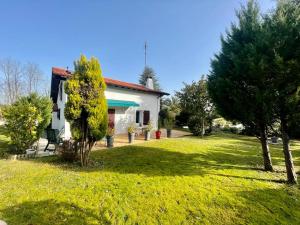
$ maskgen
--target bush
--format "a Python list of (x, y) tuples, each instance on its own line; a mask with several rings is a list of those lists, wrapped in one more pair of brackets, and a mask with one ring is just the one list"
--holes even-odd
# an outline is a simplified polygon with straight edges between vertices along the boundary
[(24, 153), (26, 149), (31, 147), (41, 136), (44, 130), (49, 124), (51, 119), (52, 105), (52, 101), (47, 97), (41, 97), (36, 94), (32, 94), (21, 98), (10, 106), (6, 106), (3, 110), (3, 114), (5, 121), (5, 133), (10, 137), (13, 147), (14, 145), (13, 151), (16, 153)]
[(239, 129), (235, 127), (230, 127), (230, 132), (235, 134), (239, 134)]
[(189, 120), (188, 121), (188, 125), (189, 129), (193, 134), (193, 135), (197, 136), (201, 136), (202, 134), (202, 122), (200, 117), (198, 116), (191, 116)]
[(178, 127), (187, 126), (188, 126), (188, 121), (191, 115), (189, 115), (191, 114), (185, 111), (181, 111), (179, 115), (176, 116), (176, 124)]
[(238, 128), (234, 127), (224, 126), (226, 127), (222, 128), (222, 131), (225, 132), (229, 132), (235, 134), (239, 134), (240, 132), (240, 130)]

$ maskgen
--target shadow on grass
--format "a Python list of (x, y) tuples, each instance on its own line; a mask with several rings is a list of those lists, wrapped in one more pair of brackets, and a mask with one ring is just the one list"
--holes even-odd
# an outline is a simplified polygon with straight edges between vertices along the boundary
[(62, 224), (86, 225), (91, 224), (97, 224), (101, 222), (105, 224), (105, 220), (104, 216), (100, 214), (96, 215), (92, 210), (84, 208), (78, 207), (77, 205), (53, 200), (49, 200), (39, 201), (32, 201), (26, 202), (6, 208), (0, 211), (2, 216), (1, 219), (7, 222), (7, 224), (14, 225), (18, 225), (41, 224), (45, 225)]
[[(32, 161), (39, 163), (40, 162), (54, 164), (63, 168), (75, 171), (83, 171), (87, 172), (102, 171), (114, 172), (128, 174), (142, 174), (148, 176), (192, 176), (194, 175), (201, 176), (214, 173), (219, 174), (215, 171), (222, 170), (263, 170), (262, 163), (262, 157), (258, 155), (257, 151), (250, 147), (250, 144), (241, 142), (237, 147), (233, 144), (225, 144), (222, 146), (213, 147), (212, 151), (208, 151), (196, 153), (185, 153), (167, 150), (163, 148), (136, 146), (133, 145), (104, 150), (96, 151), (92, 153), (91, 158), (95, 164), (87, 168), (82, 168), (75, 164), (62, 163), (59, 158), (55, 157), (37, 159)], [(282, 180), (259, 179), (261, 181), (281, 183)], [(256, 179), (249, 177), (245, 177), (245, 179)], [(257, 148), (257, 142), (253, 147)], [(242, 177), (234, 177), (237, 178), (244, 178)]]
[[(212, 136), (203, 139), (212, 140), (216, 140), (229, 139), (231, 140), (217, 142), (211, 146), (211, 149), (201, 150), (201, 143), (205, 145), (205, 142), (199, 142), (199, 151), (197, 144), (193, 143), (194, 152), (187, 153), (181, 148), (181, 152), (176, 150), (178, 146), (178, 139), (173, 143), (172, 139), (169, 140), (170, 144), (167, 148), (163, 148), (146, 146), (132, 145), (97, 151), (92, 152), (91, 157), (93, 164), (87, 168), (82, 168), (77, 164), (70, 164), (62, 162), (58, 157), (48, 157), (31, 160), (37, 163), (48, 163), (66, 169), (80, 172), (82, 171), (86, 172), (101, 171), (114, 172), (126, 174), (142, 174), (148, 176), (202, 176), (212, 173), (220, 174), (216, 171), (225, 170), (259, 170), (263, 171), (263, 160), (260, 145), (257, 139), (243, 136), (234, 136), (235, 139), (230, 135)], [(277, 145), (271, 147), (271, 151), (273, 164), (283, 166), (284, 162), (281, 146)], [(294, 151), (295, 164), (299, 163), (299, 147), (296, 147), (297, 151)], [(281, 183), (283, 181), (279, 178), (278, 180), (261, 180), (261, 181)], [(185, 145), (189, 147), (189, 140), (182, 139)], [(232, 175), (231, 171), (227, 171), (228, 176)], [(249, 177), (245, 177), (245, 179), (256, 179)], [(237, 179), (244, 177), (234, 177)]]
[(203, 155), (197, 153), (191, 154), (169, 151), (159, 148), (140, 146), (125, 146), (112, 149), (96, 151), (92, 153), (91, 157), (92, 165), (86, 168), (82, 168), (77, 164), (72, 164), (64, 163), (57, 157), (34, 159), (33, 162), (41, 162), (53, 164), (59, 166), (65, 169), (70, 169), (76, 171), (83, 171), (87, 172), (100, 171), (108, 171), (131, 174), (143, 174), (147, 176), (154, 176), (191, 175), (204, 175), (203, 167), (201, 165), (205, 163), (201, 157)]
[(244, 218), (247, 224), (300, 224), (300, 202), (299, 200), (300, 196), (299, 192), (296, 187), (283, 187), (285, 188), (269, 189), (257, 189), (253, 191), (243, 191), (237, 193), (237, 198), (242, 198), (244, 202), (243, 206), (239, 207), (240, 214), (242, 218)]

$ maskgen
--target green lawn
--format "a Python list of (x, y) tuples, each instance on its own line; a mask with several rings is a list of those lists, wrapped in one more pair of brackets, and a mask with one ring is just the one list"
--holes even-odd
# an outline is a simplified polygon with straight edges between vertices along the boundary
[[(0, 160), (0, 217), (10, 225), (35, 224), (172, 224), (300, 224), (300, 186), (290, 187), (283, 183), (285, 179), (282, 152), (279, 145), (271, 148), (274, 163), (277, 171), (272, 173), (263, 172), (261, 168), (262, 162), (259, 146), (256, 139), (243, 136), (220, 134), (201, 139), (190, 137), (147, 142), (142, 145), (135, 145), (107, 150), (93, 152), (92, 157), (94, 164), (87, 169), (82, 169), (76, 165), (63, 164), (55, 157), (46, 158), (28, 161), (18, 161)], [(300, 170), (300, 143), (293, 143), (295, 163)], [(0, 146), (4, 146), (4, 141), (1, 135)]]

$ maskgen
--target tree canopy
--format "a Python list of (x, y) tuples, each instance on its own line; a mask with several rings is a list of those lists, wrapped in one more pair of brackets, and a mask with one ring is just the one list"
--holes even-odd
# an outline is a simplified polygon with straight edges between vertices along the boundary
[(71, 126), (72, 137), (80, 143), (80, 153), (82, 166), (86, 166), (88, 163), (89, 154), (95, 142), (103, 138), (106, 134), (108, 124), (107, 117), (107, 104), (104, 92), (106, 88), (106, 86), (98, 60), (93, 57), (89, 60), (83, 55), (81, 55), (80, 59), (74, 62), (75, 70), (73, 76), (66, 82), (65, 91), (68, 95), (68, 100), (65, 109), (65, 117), (70, 122)]
[(7, 134), (11, 139), (12, 143), (15, 148), (14, 150), (18, 152), (24, 152), (28, 148), (29, 148), (40, 138), (43, 133), (45, 129), (49, 124), (51, 120), (52, 112), (52, 100), (48, 97), (41, 97), (34, 93), (27, 96), (21, 97), (14, 103), (3, 108), (3, 115), (6, 122), (5, 125)]
[(178, 97), (182, 111), (188, 113), (189, 117), (188, 125), (193, 134), (203, 136), (205, 133), (205, 129), (211, 122), (214, 110), (214, 106), (213, 105), (207, 89), (207, 81), (203, 78), (197, 82), (193, 81), (192, 84), (184, 84), (184, 88), (182, 88), (180, 92), (176, 92), (176, 96)]
[(227, 32), (226, 38), (221, 39), (222, 47), (220, 53), (216, 55), (211, 64), (212, 70), (209, 79), (209, 92), (220, 114), (225, 118), (237, 120), (244, 124), (245, 126), (252, 127), (260, 133), (259, 137), (262, 145), (265, 168), (267, 170), (272, 170), (272, 165), (268, 145), (266, 140), (268, 128), (276, 122), (280, 121), (281, 132), (287, 173), (288, 182), (293, 184), (297, 182), (292, 156), (289, 145), (289, 126), (297, 120), (299, 120), (299, 112), (300, 63), (300, 2), (295, 0), (287, 0), (285, 1), (279, 1), (275, 10), (271, 13), (260, 16), (257, 3), (253, 1), (249, 1), (247, 7), (243, 7), (237, 14), (239, 21), (239, 25), (232, 25), (231, 30)]
[(159, 90), (161, 89), (160, 86), (158, 79), (156, 76), (156, 74), (152, 68), (147, 66), (146, 65), (143, 72), (140, 76), (139, 81), (140, 84), (145, 86), (146, 84), (147, 78), (150, 77), (152, 78), (153, 82), (154, 90)]
[(266, 17), (265, 27), (266, 31), (269, 35), (268, 40), (269, 47), (271, 53), (270, 55), (272, 68), (268, 71), (272, 76), (272, 84), (271, 91), (275, 94), (273, 99), (274, 105), (275, 116), (280, 120), (283, 145), (288, 182), (291, 183), (297, 183), (297, 179), (292, 156), (289, 144), (289, 136), (294, 128), (292, 126), (299, 123), (300, 115), (300, 97), (299, 93), (300, 87), (300, 1), (292, 0), (287, 0), (285, 1), (279, 1), (276, 10), (271, 14)]
[(271, 159), (267, 142), (267, 127), (273, 123), (273, 105), (274, 93), (271, 87), (271, 79), (269, 71), (271, 66), (266, 52), (270, 51), (267, 38), (268, 34), (263, 28), (263, 23), (257, 3), (253, 1), (249, 1), (246, 7), (237, 12), (238, 24), (232, 24), (230, 31), (227, 31), (226, 37), (221, 37), (221, 50), (211, 62), (211, 73), (208, 78), (208, 89), (219, 113), (226, 119), (239, 121), (244, 125), (258, 131), (262, 146), (265, 166), (265, 170), (273, 170)]

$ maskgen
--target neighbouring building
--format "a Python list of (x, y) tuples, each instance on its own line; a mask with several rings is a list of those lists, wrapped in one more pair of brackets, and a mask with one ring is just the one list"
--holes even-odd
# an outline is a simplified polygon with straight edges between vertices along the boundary
[[(160, 98), (164, 95), (169, 95), (168, 93), (157, 91), (153, 89), (153, 82), (151, 77), (148, 78), (145, 86), (121, 81), (104, 77), (107, 87), (105, 94), (108, 105), (108, 114), (109, 126), (115, 127), (115, 134), (123, 134), (127, 133), (127, 127), (133, 123), (135, 123), (137, 127), (141, 129), (151, 121), (153, 125), (154, 129), (156, 129), (158, 124), (158, 116), (160, 108)], [(70, 139), (71, 135), (70, 129), (70, 125), (64, 116), (64, 110), (68, 97), (64, 90), (64, 82), (73, 75), (69, 70), (54, 67), (52, 69), (51, 92), (51, 98), (54, 104), (52, 116), (52, 121), (51, 128), (59, 130), (61, 136), (65, 139)]]

